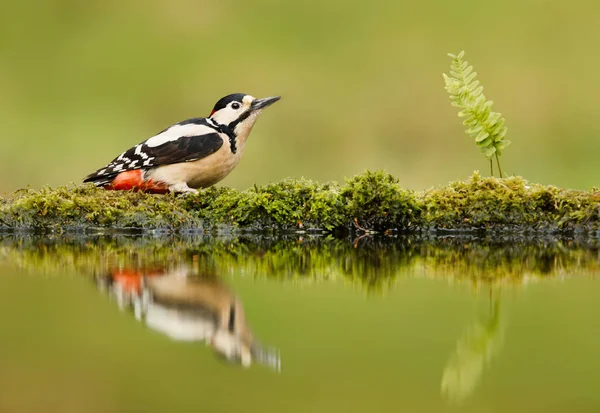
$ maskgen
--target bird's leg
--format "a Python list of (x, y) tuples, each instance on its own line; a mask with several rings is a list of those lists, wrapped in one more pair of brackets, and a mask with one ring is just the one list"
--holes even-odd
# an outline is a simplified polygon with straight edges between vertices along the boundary
[(188, 186), (186, 182), (181, 182), (169, 186), (169, 191), (173, 193), (194, 194), (198, 193), (198, 189), (191, 188)]

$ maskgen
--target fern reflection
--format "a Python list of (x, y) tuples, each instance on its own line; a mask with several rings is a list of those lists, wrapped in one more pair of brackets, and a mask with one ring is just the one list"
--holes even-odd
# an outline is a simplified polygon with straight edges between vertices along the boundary
[(457, 340), (456, 349), (448, 361), (442, 375), (441, 386), (441, 394), (444, 400), (451, 404), (460, 404), (472, 395), (483, 378), (484, 371), (499, 354), (502, 348), (504, 340), (504, 330), (500, 308), (500, 299), (495, 299), (490, 305), (489, 313), (467, 328), (463, 335)]

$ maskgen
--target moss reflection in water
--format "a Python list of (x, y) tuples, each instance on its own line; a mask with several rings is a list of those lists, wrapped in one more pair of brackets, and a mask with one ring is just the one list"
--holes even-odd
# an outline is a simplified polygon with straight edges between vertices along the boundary
[(205, 262), (213, 262), (220, 276), (242, 273), (257, 277), (266, 277), (287, 280), (315, 281), (336, 278), (358, 283), (368, 290), (383, 290), (398, 277), (441, 277), (454, 281), (469, 282), (474, 285), (489, 284), (520, 284), (543, 278), (578, 274), (593, 275), (600, 269), (597, 241), (579, 241), (572, 239), (548, 239), (506, 238), (480, 239), (472, 237), (434, 237), (364, 238), (354, 243), (350, 240), (315, 237), (281, 237), (275, 238), (251, 236), (216, 238), (188, 237), (151, 237), (143, 236), (39, 237), (7, 235), (0, 238), (0, 257), (22, 268), (45, 272), (72, 270), (89, 274), (104, 274), (114, 268), (133, 268), (189, 264), (198, 266)]
[[(28, 236), (0, 235), (0, 261), (37, 274), (74, 272), (88, 277), (149, 327), (172, 338), (204, 340), (219, 354), (232, 361), (246, 365), (250, 362), (264, 364), (279, 370), (279, 354), (254, 342), (244, 314), (234, 317), (242, 328), (231, 330), (231, 303), (241, 309), (242, 305), (223, 280), (227, 277), (243, 275), (249, 277), (274, 279), (283, 282), (312, 283), (338, 279), (358, 285), (369, 293), (384, 291), (400, 279), (414, 277), (433, 278), (470, 285), (479, 291), (490, 291), (490, 306), (480, 320), (470, 325), (447, 350), (450, 354), (444, 367), (440, 366), (430, 385), (440, 388), (441, 396), (448, 404), (460, 404), (473, 396), (488, 369), (501, 350), (505, 334), (503, 315), (500, 309), (500, 294), (505, 285), (518, 287), (529, 282), (572, 276), (594, 277), (600, 269), (597, 240), (569, 238), (539, 238), (509, 237), (481, 238), (470, 236), (427, 237), (419, 236), (387, 237), (363, 237), (356, 240), (314, 236), (230, 236), (218, 238), (171, 236)], [(119, 287), (114, 279), (125, 275), (146, 279), (133, 293), (122, 288), (130, 280), (124, 277)], [(182, 270), (189, 277), (185, 281), (176, 274)], [(162, 323), (155, 315), (163, 316)]]

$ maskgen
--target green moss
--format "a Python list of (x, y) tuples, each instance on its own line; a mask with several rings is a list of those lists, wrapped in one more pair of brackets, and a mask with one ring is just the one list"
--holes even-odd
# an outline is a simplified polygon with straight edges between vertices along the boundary
[(477, 173), (468, 179), (420, 192), (409, 191), (401, 187), (397, 179), (384, 172), (366, 172), (347, 180), (343, 186), (335, 183), (321, 184), (304, 179), (298, 180), (286, 179), (276, 183), (241, 191), (223, 187), (206, 189), (195, 195), (184, 196), (147, 194), (136, 192), (106, 191), (89, 185), (18, 191), (0, 200), (0, 228), (12, 230), (66, 231), (135, 229), (140, 230), (195, 231), (230, 231), (238, 229), (253, 231), (281, 231), (315, 229), (342, 234), (357, 228), (376, 231), (431, 230), (441, 229), (550, 232), (555, 231), (597, 231), (600, 218), (600, 191), (596, 189), (586, 192), (527, 183), (522, 177), (512, 177), (504, 179), (483, 178)]
[(600, 202), (600, 192), (593, 190), (589, 192), (556, 188), (557, 187), (530, 184), (521, 177), (511, 177), (503, 179), (483, 178), (476, 172), (469, 180), (451, 183), (446, 187), (425, 192), (421, 198), (425, 208), (424, 218), (427, 225), (445, 228), (488, 229), (504, 230), (517, 229), (532, 231), (569, 231), (578, 230), (589, 231), (598, 229)]
[(354, 217), (364, 227), (380, 230), (391, 229), (404, 229), (413, 227), (420, 224), (421, 218), (421, 207), (414, 193), (401, 188), (397, 179), (388, 174), (382, 173), (372, 173), (368, 172), (348, 180), (345, 186), (341, 189), (340, 194), (344, 208), (346, 223)]
[(197, 196), (186, 197), (186, 207), (200, 218), (206, 222), (224, 223), (250, 229), (264, 229), (268, 228), (287, 229), (314, 225), (329, 229), (343, 225), (343, 218), (339, 216), (341, 209), (340, 201), (336, 195), (337, 185), (322, 185), (306, 180), (296, 180), (286, 179), (280, 182), (260, 187), (254, 187), (242, 192), (229, 189), (208, 190)]

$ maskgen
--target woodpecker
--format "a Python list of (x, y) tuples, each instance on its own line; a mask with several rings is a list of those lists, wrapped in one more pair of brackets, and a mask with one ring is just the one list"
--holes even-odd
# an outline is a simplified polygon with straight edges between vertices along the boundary
[(154, 193), (178, 192), (183, 193), (195, 193), (197, 189), (212, 186), (227, 176), (239, 162), (243, 154), (247, 139), (259, 115), (263, 109), (279, 100), (280, 96), (258, 99), (248, 94), (236, 93), (224, 97), (216, 103), (208, 118), (192, 118), (172, 125), (161, 132), (125, 151), (104, 167), (87, 176), (83, 182), (91, 182), (100, 187), (111, 190), (138, 190)]

